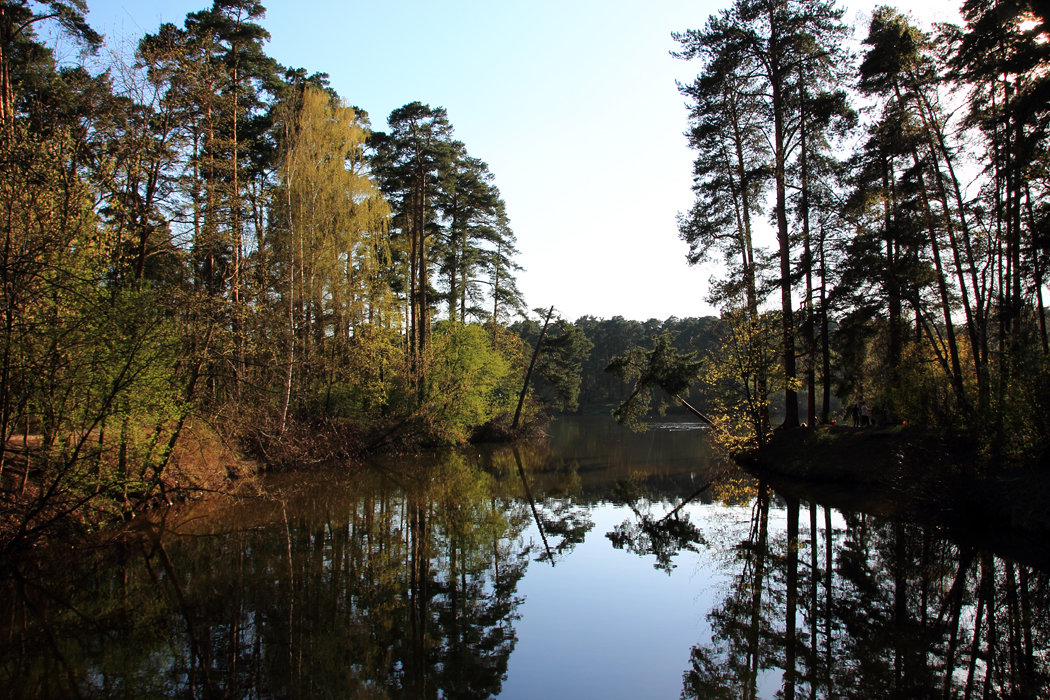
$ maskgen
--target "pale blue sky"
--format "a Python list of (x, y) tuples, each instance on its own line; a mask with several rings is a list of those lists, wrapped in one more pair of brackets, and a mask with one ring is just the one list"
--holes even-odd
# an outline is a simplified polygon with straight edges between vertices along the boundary
[[(266, 51), (282, 64), (330, 74), (332, 86), (349, 102), (369, 112), (375, 129), (385, 129), (385, 117), (395, 108), (415, 100), (446, 108), (457, 136), (473, 155), (487, 162), (504, 197), (521, 252), (519, 284), (530, 307), (554, 305), (570, 321), (586, 314), (607, 318), (617, 315), (638, 319), (697, 316), (716, 312), (703, 302), (712, 270), (689, 267), (685, 261), (686, 246), (677, 236), (676, 214), (691, 205), (690, 179), (692, 155), (685, 141), (686, 111), (674, 80), (690, 80), (697, 68), (668, 55), (676, 47), (670, 32), (703, 26), (708, 16), (729, 0), (532, 0), (528, 2), (481, 0), (393, 0), (386, 2), (343, 0), (264, 0), (268, 13), (262, 23), (272, 35)], [(91, 24), (113, 42), (134, 42), (166, 21), (181, 25), (187, 13), (210, 6), (210, 0), (88, 0)], [(858, 0), (850, 8), (870, 8), (875, 2)]]

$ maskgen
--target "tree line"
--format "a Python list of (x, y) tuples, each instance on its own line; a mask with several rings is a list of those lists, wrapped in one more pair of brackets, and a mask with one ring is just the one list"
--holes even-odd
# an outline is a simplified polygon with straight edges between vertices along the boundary
[[(462, 442), (480, 424), (498, 422), (514, 411), (530, 350), (505, 325), (523, 306), (516, 284), (516, 241), (493, 172), (457, 138), (446, 109), (413, 102), (391, 112), (386, 132), (373, 130), (367, 113), (336, 94), (325, 75), (280, 65), (265, 52), (264, 6), (255, 0), (223, 0), (142, 37), (128, 58), (99, 59), (103, 38), (88, 25), (86, 0), (2, 0), (0, 8), (0, 211), (4, 239), (0, 255), (0, 477), (16, 511), (19, 541), (91, 501), (135, 506), (190, 475), (173, 473), (189, 429), (246, 444), (270, 459), (314, 459), (399, 443)], [(95, 57), (74, 65), (60, 64), (42, 38), (51, 34)], [(328, 431), (328, 450), (311, 436)], [(541, 409), (529, 398), (526, 414)]]
[(853, 47), (841, 7), (824, 0), (740, 0), (710, 17), (704, 27), (676, 33), (678, 57), (699, 63), (697, 79), (679, 87), (689, 104), (689, 142), (697, 154), (693, 173), (694, 205), (680, 216), (680, 235), (690, 245), (689, 262), (720, 258), (727, 267), (709, 294), (731, 331), (705, 371), (728, 380), (736, 406), (734, 431), (759, 444), (770, 434), (770, 396), (783, 396), (783, 426), (832, 421), (831, 397), (870, 403), (884, 420), (973, 432), (994, 455), (1039, 456), (1047, 447), (1050, 378), (1044, 292), (1048, 245), (1048, 28), (1045, 7), (1029, 1), (967, 0), (961, 6), (962, 24), (923, 30), (906, 14), (886, 6), (874, 9), (860, 47)]

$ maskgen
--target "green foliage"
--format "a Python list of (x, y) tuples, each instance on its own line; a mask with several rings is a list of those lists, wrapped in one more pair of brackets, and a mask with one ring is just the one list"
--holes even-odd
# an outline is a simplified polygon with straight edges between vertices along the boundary
[(322, 403), (308, 413), (315, 415), (327, 415), (348, 418), (366, 424), (382, 413), (388, 406), (397, 385), (405, 380), (400, 371), (405, 365), (404, 351), (398, 335), (392, 330), (373, 327), (361, 330), (346, 350), (346, 354), (338, 366), (330, 388), (323, 383), (325, 396)]
[[(495, 316), (508, 316), (522, 307), (522, 301), (514, 283), (513, 273), (521, 268), (511, 259), (516, 249), (504, 202), (486, 163), (467, 154), (462, 144), (454, 144), (452, 157), (439, 171), (439, 186), (434, 196), (441, 215), (438, 226), (441, 233), (433, 246), (443, 289), (442, 296), (447, 304), (448, 318), (454, 321), (482, 320)], [(481, 308), (480, 303), (486, 299), (481, 287), (483, 280), (491, 284), (492, 310)], [(482, 272), (487, 273), (489, 280), (482, 279)]]
[[(941, 430), (968, 430), (979, 436), (989, 454), (1038, 456), (1050, 445), (1015, 416), (1046, 414), (1038, 406), (1043, 364), (1050, 350), (1044, 321), (1047, 256), (1045, 236), (1048, 149), (1046, 13), (1029, 4), (971, 0), (962, 5), (963, 26), (924, 31), (906, 14), (886, 6), (874, 9), (858, 66), (845, 54), (842, 12), (832, 3), (740, 0), (709, 18), (704, 28), (677, 33), (681, 58), (699, 60), (698, 78), (680, 87), (689, 100), (690, 145), (698, 151), (693, 177), (696, 206), (680, 218), (680, 234), (689, 244), (690, 263), (720, 252), (728, 269), (709, 298), (729, 309), (743, 308), (756, 323), (771, 291), (779, 291), (781, 366), (740, 358), (765, 356), (753, 340), (757, 333), (736, 323), (719, 355), (732, 358), (706, 388), (725, 435), (760, 443), (765, 430), (748, 428), (757, 412), (778, 409), (764, 399), (776, 382), (784, 391), (784, 426), (797, 425), (797, 374), (805, 376), (814, 420), (817, 372), (824, 380), (823, 418), (830, 419), (830, 383), (837, 373), (841, 401), (866, 400), (881, 420), (903, 420)], [(841, 92), (852, 70), (856, 92), (868, 99), (866, 139), (845, 165), (836, 164), (834, 139), (853, 123), (848, 94)], [(777, 234), (779, 275), (763, 277), (767, 256), (752, 246), (752, 219), (770, 202)], [(965, 94), (968, 112), (940, 105), (941, 94)], [(792, 297), (804, 288), (804, 300), (797, 310)], [(974, 183), (961, 173), (980, 171)]]
[(719, 346), (708, 355), (709, 360), (701, 377), (708, 390), (710, 411), (715, 422), (715, 437), (724, 448), (734, 451), (763, 444), (768, 437), (769, 426), (766, 420), (772, 394), (783, 388), (774, 371), (777, 365), (779, 334), (779, 315), (774, 312), (768, 312), (752, 320), (744, 310), (726, 311), (722, 317), (724, 328)]
[[(594, 347), (582, 363), (579, 404), (585, 407), (606, 407), (618, 404), (632, 390), (632, 384), (605, 370), (614, 357), (650, 343), (653, 337), (665, 331), (670, 333), (675, 348), (682, 353), (694, 352), (703, 357), (711, 348), (718, 336), (719, 319), (715, 317), (689, 318), (669, 318), (663, 321), (652, 319), (642, 322), (616, 317), (604, 320), (584, 315), (573, 324), (582, 330)], [(703, 405), (704, 399), (696, 384), (684, 396), (692, 405)], [(657, 395), (651, 399), (655, 404), (661, 401), (662, 389), (654, 389)]]
[(550, 409), (570, 412), (575, 411), (578, 406), (582, 368), (582, 362), (591, 352), (593, 345), (581, 329), (560, 319), (548, 331), (545, 337), (538, 362), (535, 370), (548, 388), (543, 394)]
[(429, 439), (438, 443), (457, 443), (466, 441), (473, 429), (498, 416), (511, 412), (514, 406), (514, 385), (518, 379), (509, 360), (494, 347), (491, 335), (480, 325), (443, 322), (435, 325), (433, 343), (427, 365), (426, 382), (419, 411), (424, 421)]
[[(532, 404), (530, 410), (527, 405), (526, 414), (549, 415), (554, 412), (572, 412), (578, 409), (585, 366), (590, 358), (593, 345), (585, 330), (578, 324), (572, 324), (560, 318), (548, 324), (531, 378), (528, 397)], [(542, 325), (537, 321), (526, 319), (513, 324), (511, 331), (534, 349), (542, 331)], [(547, 311), (537, 309), (539, 315), (546, 315)]]
[(147, 288), (124, 288), (107, 284), (116, 241), (97, 221), (89, 205), (87, 184), (68, 169), (68, 137), (59, 134), (39, 139), (18, 129), (0, 141), (0, 147), (11, 166), (0, 175), (0, 202), (10, 223), (3, 258), (5, 322), (2, 327), (3, 365), (0, 369), (0, 398), (4, 444), (17, 430), (28, 444), (32, 432), (36, 448), (23, 453), (19, 465), (22, 497), (8, 502), (5, 517), (19, 526), (15, 533), (4, 532), (3, 548), (25, 546), (66, 509), (75, 510), (89, 502), (100, 508), (125, 498), (130, 488), (137, 499), (150, 497), (152, 479), (168, 460), (162, 445), (187, 407), (178, 369), (183, 346), (170, 294)]
[[(890, 356), (891, 332), (886, 324), (865, 323), (858, 325), (853, 321), (842, 326), (839, 331), (839, 345), (842, 349), (842, 379), (837, 391), (846, 404), (864, 401), (872, 408), (880, 422), (896, 423), (905, 420), (911, 425), (934, 429), (948, 427), (958, 418), (951, 401), (951, 390), (934, 355), (925, 344), (910, 342), (897, 350), (898, 359), (891, 367), (886, 360)], [(843, 413), (842, 420), (848, 420), (849, 416)]]
[[(21, 2), (0, 2), (0, 236), (0, 482), (18, 492), (4, 518), (25, 545), (53, 520), (114, 504), (120, 509), (140, 509), (186, 474), (170, 468), (187, 452), (183, 427), (220, 423), (228, 440), (302, 455), (305, 426), (330, 425), (338, 434), (436, 442), (461, 442), (479, 425), (499, 419), (517, 394), (526, 350), (498, 325), (519, 307), (513, 232), (491, 172), (455, 140), (445, 110), (411, 103), (391, 115), (391, 135), (371, 134), (368, 116), (333, 93), (323, 75), (281, 68), (264, 52), (263, 5), (256, 0), (222, 0), (141, 38), (131, 66), (116, 60), (95, 75), (88, 66), (60, 67), (34, 31), (45, 26), (94, 49), (101, 39), (85, 22), (85, 1)], [(448, 325), (432, 332), (435, 275), (442, 275), (452, 321), (491, 320), (489, 327)], [(226, 476), (225, 464), (214, 463), (215, 483)], [(12, 452), (10, 438), (22, 436), (25, 446)]]
[(670, 397), (676, 397), (686, 392), (705, 362), (696, 358), (696, 352), (682, 353), (673, 346), (673, 339), (669, 332), (665, 331), (652, 338), (653, 349), (634, 348), (622, 355), (613, 358), (605, 370), (633, 383), (631, 394), (612, 412), (618, 421), (629, 426), (638, 427), (652, 409), (653, 388), (661, 389), (667, 395), (656, 406), (661, 411), (670, 401)]
[(1040, 367), (1027, 373), (1023, 380), (1013, 380), (1003, 393), (1001, 403), (996, 407), (998, 414), (1002, 416), (1002, 431), (1000, 439), (993, 444), (998, 453), (992, 456), (1004, 458), (1010, 463), (1016, 463), (1034, 456), (1045, 465), (1050, 457), (1050, 445), (1047, 440), (1050, 432), (1050, 385), (1050, 361), (1040, 357)]

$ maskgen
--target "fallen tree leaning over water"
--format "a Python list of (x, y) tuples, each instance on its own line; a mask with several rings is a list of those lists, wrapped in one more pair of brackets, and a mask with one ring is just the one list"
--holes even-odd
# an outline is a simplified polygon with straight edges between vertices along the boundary
[(715, 425), (714, 421), (685, 400), (682, 396), (688, 389), (704, 362), (696, 359), (696, 352), (681, 353), (672, 346), (670, 334), (664, 332), (654, 337), (654, 348), (648, 351), (643, 348), (634, 348), (622, 355), (613, 358), (605, 370), (615, 374), (624, 381), (633, 382), (632, 392), (614, 411), (614, 417), (621, 423), (628, 425), (638, 424), (652, 410), (654, 388), (665, 392), (680, 405), (708, 425)]

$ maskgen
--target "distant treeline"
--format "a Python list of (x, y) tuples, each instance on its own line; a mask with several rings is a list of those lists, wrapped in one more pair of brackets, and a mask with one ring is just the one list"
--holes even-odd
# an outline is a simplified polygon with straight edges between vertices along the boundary
[[(719, 392), (708, 383), (705, 368), (718, 361), (717, 355), (730, 329), (723, 319), (713, 316), (686, 318), (650, 319), (643, 322), (618, 316), (608, 319), (584, 316), (571, 323), (561, 321), (555, 337), (560, 337), (569, 327), (588, 342), (578, 344), (583, 346), (579, 375), (579, 387), (575, 411), (582, 413), (609, 413), (631, 395), (634, 384), (607, 370), (613, 360), (635, 349), (652, 349), (656, 338), (667, 333), (673, 347), (684, 355), (693, 354), (702, 364), (683, 398), (696, 407), (704, 411)], [(652, 415), (662, 410), (672, 414), (689, 415), (687, 411), (662, 389), (649, 389)], [(510, 327), (531, 345), (535, 344), (540, 324), (532, 321), (518, 321)], [(534, 389), (550, 404), (556, 404), (549, 380), (541, 376)], [(771, 397), (770, 409), (774, 420), (784, 415), (782, 397)], [(830, 398), (834, 418), (838, 418), (841, 407), (837, 396)], [(557, 404), (564, 410), (573, 411), (573, 405)]]

